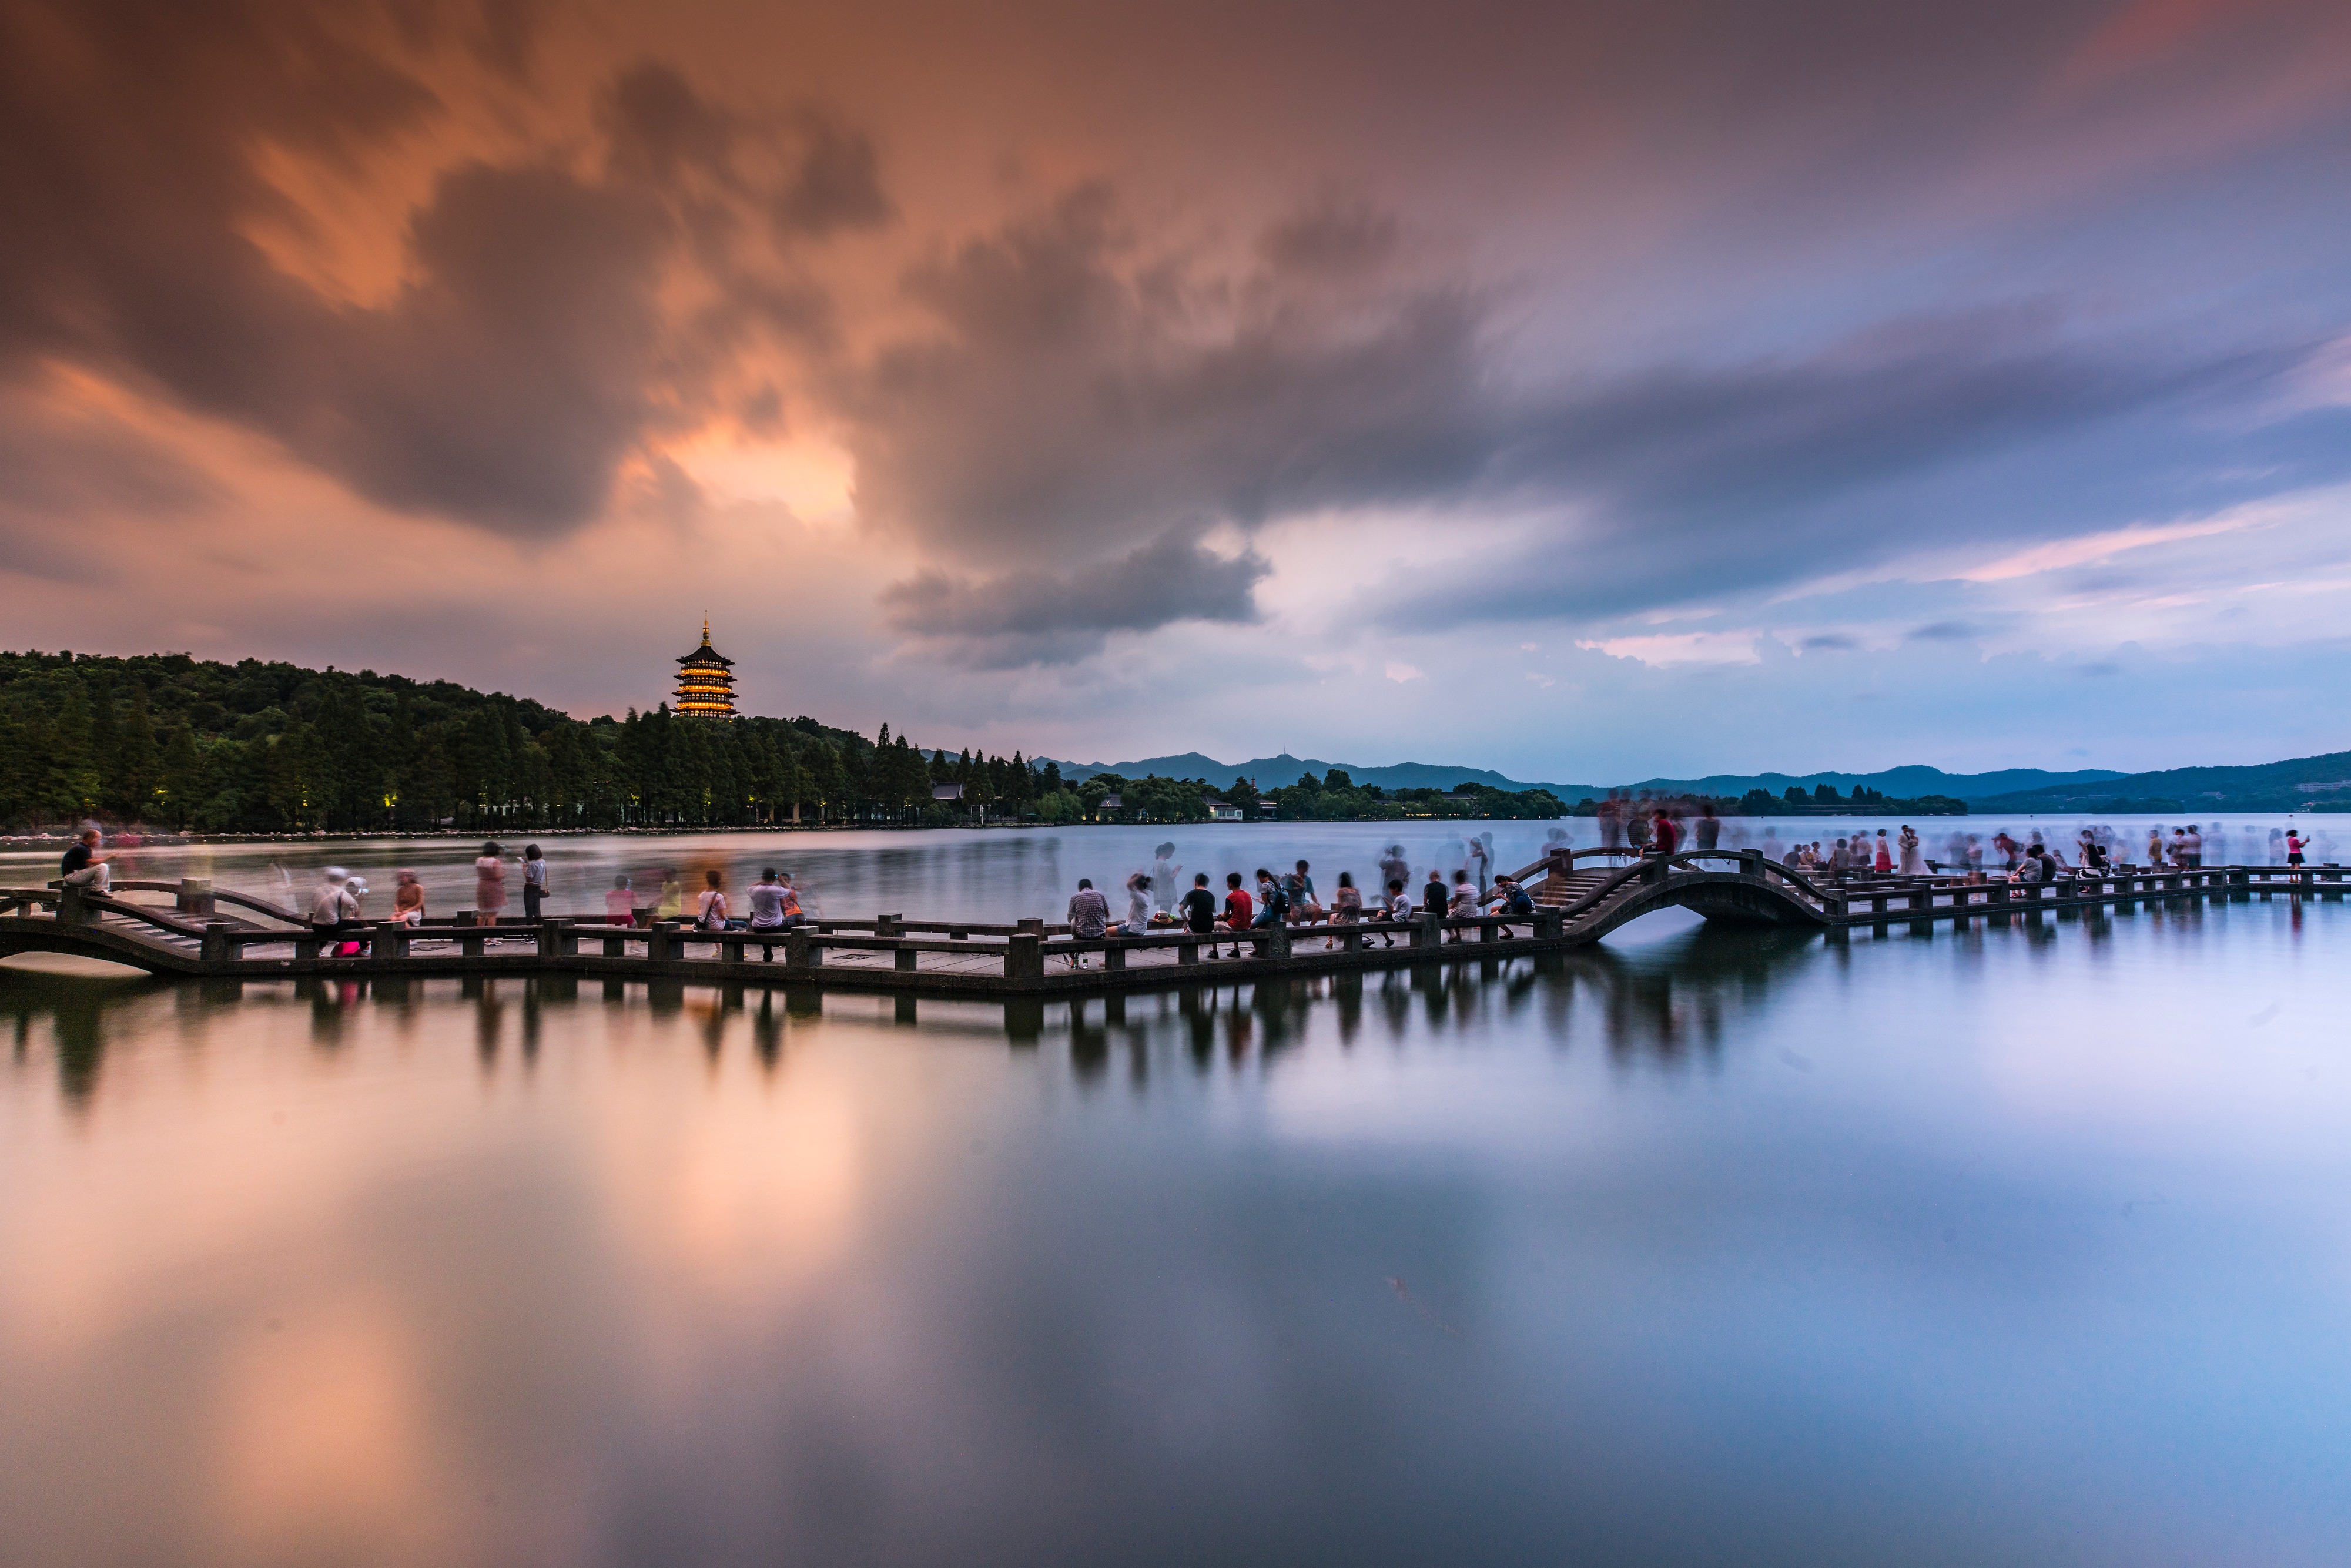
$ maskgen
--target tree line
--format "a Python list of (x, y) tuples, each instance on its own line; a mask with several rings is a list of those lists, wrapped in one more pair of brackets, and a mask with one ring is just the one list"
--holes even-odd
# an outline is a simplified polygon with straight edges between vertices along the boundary
[[(801, 821), (906, 821), (1033, 813), (1039, 796), (1064, 788), (1056, 769), (1035, 770), (1022, 758), (923, 751), (884, 726), (874, 740), (804, 717), (716, 723), (674, 717), (665, 707), (581, 721), (526, 698), (407, 677), (246, 660), (233, 665), (179, 654), (112, 656), (0, 653), (0, 824), (22, 830), (99, 819), (164, 829), (232, 832), (453, 830), (487, 833), (559, 828), (760, 826)], [(934, 803), (935, 784), (964, 784), (960, 811)]]
[(1546, 791), (1510, 793), (1471, 784), (1451, 791), (1356, 786), (1342, 770), (1263, 791), (1246, 779), (1220, 791), (1201, 779), (1063, 779), (1057, 762), (922, 748), (884, 725), (873, 739), (807, 718), (746, 717), (727, 724), (675, 716), (664, 706), (583, 721), (526, 698), (401, 676), (247, 660), (232, 664), (179, 654), (115, 656), (0, 653), (0, 827), (23, 831), (98, 820), (163, 830), (229, 832), (455, 831), (488, 836), (551, 829), (748, 827), (844, 822), (941, 825), (986, 821), (1206, 821), (1218, 800), (1238, 806), (1249, 820), (1351, 821), (1425, 817), (1559, 817), (1563, 808)]

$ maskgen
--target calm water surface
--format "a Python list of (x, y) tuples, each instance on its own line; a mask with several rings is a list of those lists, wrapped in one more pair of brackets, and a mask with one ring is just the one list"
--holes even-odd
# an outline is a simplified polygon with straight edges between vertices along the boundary
[[(2342, 1018), (2346, 906), (2280, 900), (1832, 943), (1657, 916), (1565, 960), (1134, 998), (1008, 1020), (1002, 1008), (586, 983), (204, 988), (0, 969), (9, 1051), (0, 1094), (0, 1558), (33, 1563), (2337, 1563), (2351, 1560), (2351, 1078)], [(1129, 845), (1003, 833), (894, 844), (791, 841), (837, 903), (968, 910), (1122, 870)], [(585, 873), (683, 847), (569, 841), (559, 862)], [(1337, 829), (1259, 840), (1341, 865), (1363, 846)]]

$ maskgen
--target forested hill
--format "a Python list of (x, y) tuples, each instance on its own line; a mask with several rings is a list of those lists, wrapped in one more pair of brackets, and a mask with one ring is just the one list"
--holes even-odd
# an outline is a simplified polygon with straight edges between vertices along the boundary
[(368, 671), (350, 673), (249, 660), (233, 665), (174, 654), (122, 657), (0, 653), (0, 826), (58, 826), (89, 818), (161, 828), (228, 831), (413, 830), (439, 825), (484, 833), (548, 827), (753, 825), (794, 820), (914, 819), (929, 807), (935, 781), (963, 782), (967, 801), (1030, 810), (1040, 789), (1060, 788), (1059, 776), (1034, 773), (1024, 759), (926, 755), (884, 727), (877, 740), (800, 719), (750, 718), (731, 724), (674, 719), (665, 708), (581, 722), (528, 699)]
[(2027, 791), (2003, 794), (1985, 803), (1987, 808), (2025, 811), (2105, 810), (2194, 812), (2221, 809), (2250, 811), (2351, 810), (2351, 752), (2339, 752), (2260, 765), (2194, 767), (2116, 776), (2103, 780), (2046, 786)]

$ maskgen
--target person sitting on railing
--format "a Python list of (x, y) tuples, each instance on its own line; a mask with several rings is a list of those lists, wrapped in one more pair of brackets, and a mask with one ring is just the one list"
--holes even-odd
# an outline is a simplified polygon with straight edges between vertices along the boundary
[(2086, 871), (2103, 872), (2108, 869), (2109, 862), (2106, 851), (2097, 841), (2094, 832), (2085, 828), (2080, 836), (2077, 852), (2081, 867)]
[[(1193, 886), (1178, 903), (1178, 912), (1186, 929), (1196, 936), (1208, 936), (1214, 933), (1217, 913), (1215, 897), (1209, 887), (1209, 878), (1206, 873), (1196, 873)], [(1215, 956), (1215, 946), (1209, 943), (1207, 956)]]
[[(1536, 905), (1527, 889), (1509, 873), (1499, 873), (1488, 902), (1498, 915), (1533, 916)], [(1499, 938), (1507, 940), (1511, 936), (1510, 927), (1505, 925), (1499, 928)]]
[[(750, 910), (747, 930), (756, 933), (782, 933), (804, 918), (798, 912), (797, 899), (789, 884), (778, 880), (778, 873), (774, 867), (763, 869), (761, 880), (753, 885), (747, 895)], [(762, 962), (772, 962), (773, 946), (762, 946)]]
[[(1227, 874), (1228, 892), (1223, 907), (1223, 923), (1228, 931), (1236, 933), (1247, 931), (1254, 924), (1254, 901), (1251, 894), (1244, 888), (1241, 873), (1235, 872)], [(1236, 958), (1240, 957), (1240, 948), (1236, 943), (1230, 956)]]
[(1799, 841), (1792, 845), (1781, 860), (1782, 866), (1787, 871), (1797, 871), (1802, 868), (1806, 847), (1802, 842)]
[[(1479, 903), (1477, 887), (1465, 868), (1456, 870), (1447, 912), (1450, 917), (1468, 917), (1478, 915)], [(1449, 941), (1458, 942), (1464, 939), (1465, 932), (1458, 928), (1449, 934)]]
[(347, 884), (347, 873), (340, 866), (329, 866), (323, 870), (321, 882), (311, 898), (308, 918), (314, 927), (328, 928), (359, 917), (359, 902)]
[(1363, 917), (1363, 898), (1360, 891), (1355, 885), (1351, 873), (1343, 871), (1338, 875), (1332, 904), (1327, 917), (1333, 923), (1353, 923)]
[(396, 923), (411, 926), (422, 926), (425, 916), (425, 891), (412, 869), (401, 869), (395, 873), (396, 882), (393, 906), (393, 918)]
[(110, 873), (108, 862), (96, 853), (101, 835), (93, 829), (84, 831), (64, 853), (61, 862), (61, 879), (65, 884), (94, 891), (101, 895), (110, 894)]
[[(1094, 888), (1090, 879), (1081, 878), (1067, 910), (1066, 918), (1072, 936), (1080, 940), (1099, 941), (1105, 936), (1109, 925), (1109, 908), (1105, 896)], [(1073, 952), (1069, 959), (1073, 967), (1085, 967), (1082, 956)]]
[(1681, 831), (1662, 804), (1654, 810), (1650, 826), (1650, 841), (1646, 850), (1661, 856), (1671, 855), (1676, 852)]
[(2036, 856), (2026, 855), (2021, 857), (2015, 870), (2010, 873), (2007, 880), (2013, 883), (2037, 883), (2045, 880), (2043, 861)]
[(729, 928), (728, 903), (723, 889), (722, 873), (715, 868), (705, 873), (705, 888), (697, 895), (695, 924), (697, 928), (707, 931), (721, 931)]
[[(1375, 900), (1374, 912), (1370, 918), (1391, 924), (1409, 922), (1412, 918), (1414, 907), (1404, 879), (1398, 877), (1388, 880), (1384, 893)], [(1395, 940), (1392, 934), (1384, 934), (1384, 946), (1392, 947)]]
[(1326, 912), (1317, 900), (1315, 885), (1309, 873), (1309, 862), (1303, 859), (1297, 861), (1293, 872), (1282, 879), (1282, 890), (1287, 900), (1288, 916), (1293, 924), (1306, 924), (1326, 919)]
[(1153, 880), (1147, 873), (1137, 873), (1130, 875), (1125, 883), (1128, 898), (1128, 906), (1124, 922), (1119, 927), (1120, 934), (1136, 936), (1148, 936), (1154, 909), (1152, 893)]
[(1251, 923), (1252, 927), (1264, 927), (1281, 923), (1289, 913), (1290, 905), (1288, 894), (1268, 869), (1259, 868), (1256, 873), (1258, 910)]
[(1420, 910), (1423, 915), (1443, 914), (1447, 904), (1449, 894), (1438, 870), (1433, 866), (1428, 873), (1428, 878), (1421, 890)]

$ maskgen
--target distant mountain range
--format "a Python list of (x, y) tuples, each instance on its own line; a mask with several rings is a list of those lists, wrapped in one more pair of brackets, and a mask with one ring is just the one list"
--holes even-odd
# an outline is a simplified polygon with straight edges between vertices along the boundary
[(1054, 758), (1065, 777), (1079, 780), (1102, 771), (1134, 779), (1152, 774), (1171, 778), (1199, 778), (1218, 788), (1229, 788), (1237, 778), (1248, 778), (1262, 789), (1288, 785), (1308, 771), (1319, 778), (1335, 767), (1359, 784), (1392, 789), (1433, 788), (1448, 789), (1466, 781), (1508, 790), (1545, 788), (1571, 806), (1586, 797), (1602, 798), (1611, 789), (1737, 797), (1759, 788), (1780, 796), (1792, 785), (1811, 790), (1824, 783), (1846, 794), (1857, 784), (1900, 800), (1942, 794), (1975, 804), (2027, 791), (2081, 789), (2126, 777), (2112, 770), (2092, 769), (2059, 773), (2037, 769), (2007, 769), (1974, 775), (1954, 775), (1926, 766), (1906, 766), (1873, 773), (1818, 772), (1807, 774), (1715, 775), (1694, 779), (1652, 779), (1613, 785), (1515, 780), (1492, 770), (1461, 766), (1412, 762), (1374, 766), (1298, 758), (1287, 753), (1227, 764), (1195, 751), (1117, 763), (1076, 763)]
[(2024, 811), (2080, 811), (2096, 810), (2196, 812), (2223, 809), (2246, 811), (2351, 810), (2351, 752), (2339, 752), (2254, 766), (2185, 768), (2126, 775), (2107, 775), (2097, 780), (2058, 780), (1995, 797), (1983, 804), (1992, 809)]
[(1468, 781), (1508, 790), (1546, 788), (1568, 805), (1616, 789), (1736, 798), (1755, 788), (1781, 796), (1792, 785), (1808, 792), (1824, 783), (1847, 795), (1859, 784), (1897, 800), (1940, 794), (1967, 801), (1970, 809), (2022, 812), (2245, 810), (2250, 811), (2351, 810), (2351, 751), (2252, 766), (2187, 768), (2128, 774), (2103, 768), (2059, 772), (2022, 768), (1959, 775), (1916, 764), (1871, 773), (1715, 775), (1687, 779), (1655, 778), (1611, 786), (1517, 780), (1489, 769), (1415, 762), (1371, 766), (1279, 755), (1230, 764), (1189, 752), (1118, 763), (1058, 763), (1065, 776), (1080, 780), (1097, 772), (1203, 779), (1220, 789), (1245, 776), (1263, 789), (1287, 785), (1308, 771), (1319, 778), (1335, 767), (1361, 784), (1393, 789), (1450, 788)]

